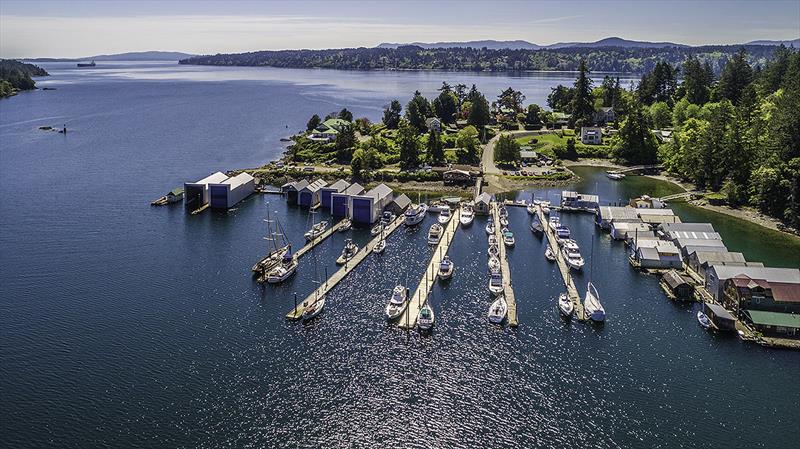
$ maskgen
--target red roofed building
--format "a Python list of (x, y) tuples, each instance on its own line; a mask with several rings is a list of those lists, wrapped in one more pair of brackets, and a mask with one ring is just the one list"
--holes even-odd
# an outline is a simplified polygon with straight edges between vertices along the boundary
[(724, 293), (721, 299), (725, 307), (738, 315), (745, 310), (758, 310), (774, 312), (800, 314), (800, 283), (786, 282), (771, 282), (761, 279), (754, 279), (742, 274), (726, 280), (724, 286)]

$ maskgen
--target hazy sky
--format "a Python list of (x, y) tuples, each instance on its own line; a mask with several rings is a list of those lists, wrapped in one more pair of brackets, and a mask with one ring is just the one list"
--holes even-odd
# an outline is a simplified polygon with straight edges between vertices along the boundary
[(291, 48), (327, 48), (373, 46), (385, 42), (497, 39), (501, 40), (522, 39), (543, 45), (561, 41), (592, 41), (611, 36), (637, 40), (666, 41), (690, 44), (728, 44), (760, 39), (795, 39), (800, 37), (800, 0), (724, 1), (720, 0), (668, 1), (492, 1), (488, 0), (432, 1), (192, 1), (168, 0), (158, 1), (0, 0), (0, 57), (73, 57), (130, 51), (167, 50), (203, 54)]

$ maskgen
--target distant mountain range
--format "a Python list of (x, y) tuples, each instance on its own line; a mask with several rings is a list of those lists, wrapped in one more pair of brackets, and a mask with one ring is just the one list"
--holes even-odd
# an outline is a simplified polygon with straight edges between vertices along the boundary
[[(419, 46), (426, 49), (437, 48), (484, 48), (496, 50), (500, 49), (523, 50), (557, 49), (566, 48), (605, 48), (609, 47), (632, 48), (665, 48), (669, 47), (682, 48), (691, 47), (688, 45), (670, 42), (654, 42), (629, 40), (617, 37), (611, 37), (592, 42), (561, 42), (549, 45), (540, 45), (522, 40), (503, 41), (493, 40), (485, 40), (454, 42), (435, 42), (431, 43), (415, 42), (406, 44), (394, 43), (380, 43), (377, 48), (395, 48), (407, 45)], [(783, 44), (787, 46), (792, 45), (796, 48), (800, 48), (800, 39), (786, 41), (764, 40), (753, 41), (737, 45), (778, 45)]]
[(24, 59), (28, 61), (39, 62), (65, 62), (88, 61), (94, 60), (98, 62), (103, 61), (177, 61), (187, 58), (192, 57), (197, 55), (179, 52), (157, 51), (145, 51), (141, 52), (131, 52), (115, 54), (89, 56), (81, 58), (44, 58)]

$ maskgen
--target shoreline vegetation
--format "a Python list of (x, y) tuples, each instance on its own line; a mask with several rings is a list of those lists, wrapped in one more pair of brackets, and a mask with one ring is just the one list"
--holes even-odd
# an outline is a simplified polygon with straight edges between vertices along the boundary
[(4, 98), (12, 96), (22, 91), (31, 90), (36, 89), (35, 82), (31, 77), (50, 76), (45, 70), (33, 64), (25, 63), (16, 60), (6, 59), (0, 59), (0, 98)]

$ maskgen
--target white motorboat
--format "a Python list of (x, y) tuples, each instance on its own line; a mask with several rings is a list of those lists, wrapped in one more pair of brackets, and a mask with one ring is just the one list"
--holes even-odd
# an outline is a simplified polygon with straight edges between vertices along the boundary
[(572, 243), (568, 243), (562, 248), (562, 252), (564, 256), (566, 264), (571, 268), (577, 271), (581, 270), (585, 264), (584, 258), (582, 257), (576, 244)]
[(444, 225), (448, 223), (452, 217), (452, 214), (448, 206), (448, 208), (443, 210), (439, 213), (439, 217), (437, 219), (438, 223)]
[(298, 266), (298, 261), (290, 252), (286, 252), (283, 257), (280, 264), (267, 273), (266, 280), (269, 283), (281, 283), (290, 277), (295, 273)]
[(381, 239), (372, 249), (373, 253), (379, 254), (383, 252), (384, 251), (386, 247), (386, 243), (385, 239)]
[(508, 211), (505, 205), (501, 205), (499, 208), (498, 213), (500, 218), (508, 217)]
[(607, 172), (607, 177), (613, 180), (620, 180), (624, 179), (626, 175), (624, 173), (614, 172)]
[(443, 232), (443, 228), (439, 223), (434, 223), (429, 230), (427, 241), (428, 245), (437, 245), (441, 239)]
[(345, 245), (339, 258), (336, 260), (336, 264), (340, 265), (344, 264), (353, 258), (358, 252), (359, 248), (355, 243), (353, 243), (351, 239), (347, 239)]
[(441, 262), (439, 266), (438, 277), (443, 280), (451, 278), (454, 270), (454, 265), (452, 261), (448, 255), (445, 255)]
[(499, 220), (500, 226), (505, 227), (507, 227), (509, 224), (507, 217), (500, 217)]
[(489, 245), (493, 245), (497, 244), (498, 241), (496, 235), (494, 234), (490, 234), (488, 237), (488, 243)]
[(424, 306), (420, 309), (418, 319), (418, 325), (420, 330), (424, 331), (428, 331), (433, 327), (435, 320), (435, 315), (433, 310), (427, 302)]
[(431, 204), (428, 208), (428, 212), (433, 213), (440, 213), (445, 210), (450, 210), (450, 206), (449, 203), (443, 200), (439, 200)]
[(515, 245), (515, 241), (513, 233), (508, 228), (504, 228), (502, 232), (503, 239), (503, 243), (504, 243), (506, 247), (512, 247)]
[(319, 236), (324, 233), (327, 227), (328, 223), (327, 221), (321, 221), (321, 222), (314, 224), (311, 229), (304, 234), (307, 241), (311, 241)]
[(491, 305), (488, 312), (488, 318), (491, 323), (498, 324), (502, 323), (506, 318), (508, 310), (508, 305), (503, 295), (500, 295)]
[(711, 325), (711, 321), (707, 315), (703, 312), (702, 311), (698, 311), (696, 316), (699, 323), (704, 329), (709, 329)]
[(370, 233), (372, 236), (376, 236), (380, 234), (384, 229), (384, 225), (381, 223), (379, 223), (379, 224), (373, 227), (370, 231)]
[(531, 215), (535, 215), (537, 214), (536, 205), (533, 203), (529, 203), (526, 207), (527, 213)]
[(556, 256), (549, 244), (546, 249), (544, 254), (547, 260), (551, 262), (555, 262), (556, 260)]
[(531, 232), (538, 236), (544, 235), (543, 234), (544, 229), (538, 215), (534, 215), (534, 217), (531, 223), (530, 228)]
[(322, 295), (309, 304), (305, 306), (302, 315), (302, 321), (308, 321), (314, 318), (321, 313), (325, 305), (326, 295)]
[(393, 320), (399, 317), (406, 308), (408, 304), (407, 298), (406, 289), (403, 285), (397, 285), (393, 290), (392, 295), (385, 309), (386, 318), (389, 320)]
[(485, 228), (485, 232), (489, 235), (494, 235), (495, 231), (495, 226), (493, 221), (490, 217)]
[(474, 212), (471, 204), (467, 203), (462, 206), (460, 215), (459, 219), (462, 226), (467, 226), (471, 225), (474, 219)]
[(606, 316), (605, 311), (601, 303), (596, 289), (590, 280), (587, 286), (587, 290), (584, 301), (584, 309), (591, 320), (598, 322), (603, 322)]
[(541, 201), (540, 206), (544, 215), (549, 215), (551, 210), (550, 207), (551, 203), (548, 201)]
[(386, 226), (396, 219), (396, 215), (389, 211), (385, 211), (382, 216), (380, 223), (381, 225)]
[(409, 207), (404, 214), (405, 220), (404, 222), (406, 226), (414, 226), (420, 223), (424, 220), (427, 210), (427, 206), (423, 203), (418, 205)]
[(499, 273), (501, 268), (501, 264), (499, 259), (493, 256), (488, 259), (488, 264), (489, 272), (492, 273)]
[(571, 317), (574, 311), (574, 306), (572, 302), (569, 298), (567, 292), (563, 292), (559, 295), (558, 302), (558, 307), (560, 312), (562, 316), (567, 317)]
[(503, 292), (503, 283), (502, 274), (499, 272), (494, 272), (490, 275), (490, 279), (488, 285), (489, 291), (493, 294), (498, 295)]
[(490, 244), (488, 250), (488, 254), (491, 258), (493, 256), (498, 258), (499, 254), (499, 247), (497, 243), (492, 243), (494, 244)]
[(548, 225), (553, 232), (557, 231), (556, 230), (560, 225), (560, 218), (556, 215), (549, 217), (548, 224)]
[(560, 225), (555, 230), (556, 237), (559, 244), (563, 244), (564, 241), (569, 240), (571, 236), (571, 232), (568, 226)]
[(344, 232), (351, 229), (352, 227), (352, 222), (353, 221), (348, 218), (344, 218), (341, 222), (341, 224), (338, 230), (340, 232)]

